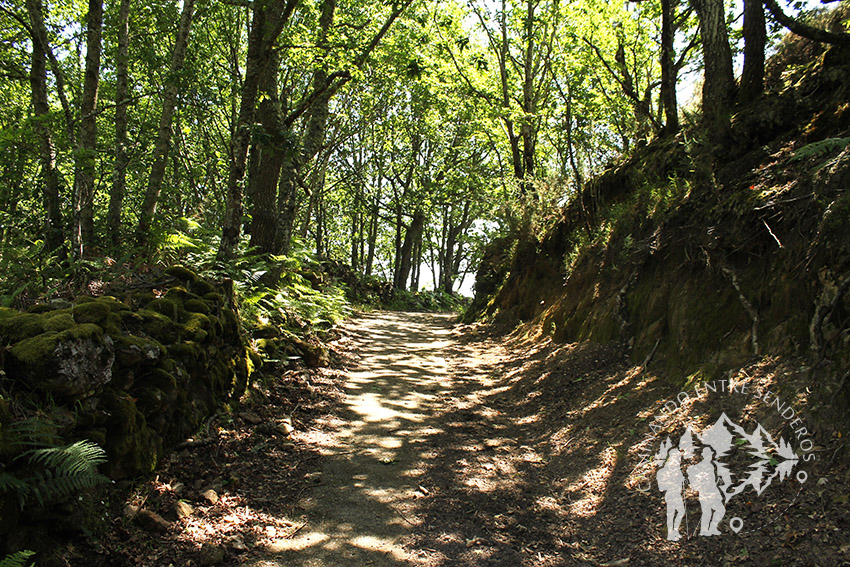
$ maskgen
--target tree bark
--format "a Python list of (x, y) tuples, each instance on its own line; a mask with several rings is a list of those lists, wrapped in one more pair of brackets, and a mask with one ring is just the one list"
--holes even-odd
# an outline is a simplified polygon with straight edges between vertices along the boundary
[[(522, 95), (524, 116), (521, 126), (521, 133), (523, 144), (522, 160), (523, 168), (523, 179), (527, 182), (533, 178), (535, 171), (535, 157), (536, 129), (534, 124), (535, 116), (537, 111), (536, 106), (534, 87), (535, 73), (533, 56), (534, 52), (534, 12), (535, 4), (534, 0), (527, 0), (525, 26), (526, 43), (524, 52), (523, 73), (523, 84)], [(523, 192), (531, 192), (527, 186)]]
[(168, 80), (163, 92), (162, 108), (154, 150), (153, 161), (144, 200), (140, 214), (136, 237), (137, 245), (142, 246), (147, 244), (151, 226), (155, 215), (164, 178), (172, 132), (172, 121), (177, 102), (180, 79), (179, 75), (183, 69), (193, 15), (194, 0), (184, 0), (183, 9), (171, 61)]
[(81, 257), (87, 247), (93, 245), (95, 236), (94, 225), (94, 185), (96, 146), (97, 140), (96, 115), (100, 70), (102, 36), (103, 0), (89, 0), (86, 22), (86, 52), (79, 133), (75, 164), (74, 219), (71, 236), (74, 254)]
[(670, 134), (677, 132), (680, 126), (679, 124), (676, 85), (677, 72), (673, 56), (674, 52), (674, 42), (675, 38), (673, 20), (675, 0), (661, 0), (662, 19), (661, 36), (661, 78), (660, 97), (664, 112), (665, 123), (663, 132)]
[(248, 36), (245, 77), (243, 83), (238, 116), (231, 136), (230, 149), (230, 158), (222, 236), (218, 253), (219, 259), (228, 259), (232, 257), (238, 245), (242, 226), (243, 202), (243, 185), (250, 142), (251, 127), (253, 123), (261, 72), (264, 65), (277, 38), (300, 0), (258, 0), (253, 7), (252, 24)]
[(275, 254), (275, 242), (278, 220), (276, 207), (278, 186), (286, 148), (289, 143), (282, 135), (279, 97), (277, 88), (280, 61), (278, 51), (272, 50), (261, 73), (258, 90), (261, 95), (261, 101), (258, 107), (258, 117), (263, 129), (261, 140), (253, 146), (254, 155), (251, 160), (256, 160), (256, 171), (250, 175), (248, 181), (252, 204), (252, 217), (250, 245), (257, 248), (261, 254)]
[(376, 252), (379, 223), (379, 215), (381, 191), (380, 180), (380, 175), (376, 192), (373, 198), (371, 205), (368, 233), (367, 255), (366, 257), (364, 273), (367, 276), (371, 276), (373, 268)]
[[(42, 196), (46, 214), (44, 233), (45, 249), (49, 252), (57, 251), (63, 259), (65, 254), (62, 248), (64, 241), (64, 235), (60, 203), (60, 178), (56, 166), (56, 158), (54, 142), (50, 126), (48, 122), (50, 113), (47, 85), (46, 64), (46, 46), (42, 37), (36, 32), (33, 38), (30, 75), (31, 93), (34, 113), (36, 117), (35, 127), (39, 137), (41, 174), (43, 179)], [(25, 0), (31, 27), (35, 30), (44, 30), (43, 9), (41, 0)]]
[(722, 143), (728, 134), (730, 108), (735, 96), (735, 84), (732, 63), (732, 56), (729, 44), (725, 18), (723, 0), (693, 0), (698, 15), (704, 62), (704, 79), (702, 97), (703, 120), (708, 130), (710, 140), (715, 144)]
[(745, 104), (752, 101), (760, 95), (764, 89), (766, 32), (765, 15), (762, 0), (744, 0), (744, 10), (743, 33), (745, 43), (744, 48), (744, 60), (738, 99), (739, 104)]
[(118, 22), (118, 47), (116, 60), (115, 127), (115, 146), (113, 175), (107, 219), (107, 237), (114, 247), (119, 246), (121, 241), (121, 215), (126, 187), (126, 171), (129, 161), (127, 147), (128, 67), (129, 57), (129, 26), (130, 0), (120, 0)]
[(422, 233), (424, 228), (425, 216), (421, 209), (417, 209), (414, 214), (410, 224), (405, 232), (404, 239), (399, 252), (398, 268), (394, 284), (395, 289), (407, 290), (407, 285), (411, 270), (414, 245), (417, 240), (421, 240)]
[[(331, 95), (329, 77), (323, 62), (319, 62), (313, 77), (313, 93), (318, 93), (309, 109), (309, 116), (305, 132), (302, 139), (300, 151), (293, 152), (290, 164), (281, 171), (278, 199), (278, 223), (275, 246), (278, 253), (286, 254), (290, 250), (292, 233), (297, 214), (298, 194), (298, 176), (303, 168), (318, 152), (324, 141), (328, 112), (328, 106)], [(319, 27), (316, 45), (321, 49), (327, 46), (327, 39), (333, 20), (336, 8), (336, 0), (323, 0), (320, 8)]]

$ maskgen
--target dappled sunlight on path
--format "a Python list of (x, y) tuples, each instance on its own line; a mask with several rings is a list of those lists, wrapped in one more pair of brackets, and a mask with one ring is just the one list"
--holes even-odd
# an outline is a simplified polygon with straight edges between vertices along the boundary
[(256, 567), (291, 566), (323, 567), (340, 565), (407, 566), (416, 564), (403, 547), (400, 540), (418, 524), (416, 518), (408, 515), (414, 500), (423, 494), (417, 483), (424, 439), (440, 431), (430, 422), (441, 399), (452, 391), (445, 350), (451, 342), (451, 315), (399, 313), (370, 313), (350, 323), (349, 330), (361, 355), (359, 367), (350, 372), (345, 387), (347, 398), (333, 434), (317, 436), (317, 440), (325, 457), (322, 473), (315, 488), (307, 493), (299, 505), (305, 510), (306, 520), (298, 532), (269, 544), (264, 558), (255, 563)]

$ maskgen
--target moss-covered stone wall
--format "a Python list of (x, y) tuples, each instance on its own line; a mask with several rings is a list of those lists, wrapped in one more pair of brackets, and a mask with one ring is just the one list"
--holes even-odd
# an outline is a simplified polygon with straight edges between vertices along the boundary
[(65, 440), (90, 439), (104, 447), (108, 455), (108, 474), (114, 479), (140, 476), (152, 471), (167, 449), (196, 432), (201, 423), (223, 405), (242, 396), (255, 364), (237, 318), (220, 289), (183, 267), (168, 268), (167, 279), (155, 288), (126, 292), (120, 297), (80, 297), (74, 301), (35, 305), (28, 313), (0, 307), (0, 382), (7, 410), (0, 413), (0, 420), (8, 422), (23, 417), (35, 417), (54, 423)]

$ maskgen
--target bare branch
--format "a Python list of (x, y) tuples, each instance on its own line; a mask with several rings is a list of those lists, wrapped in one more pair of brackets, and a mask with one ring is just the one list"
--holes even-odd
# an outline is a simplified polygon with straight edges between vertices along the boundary
[(777, 22), (784, 26), (797, 35), (814, 41), (839, 45), (850, 45), (850, 34), (832, 32), (809, 25), (789, 16), (783, 12), (775, 0), (764, 0), (764, 5)]

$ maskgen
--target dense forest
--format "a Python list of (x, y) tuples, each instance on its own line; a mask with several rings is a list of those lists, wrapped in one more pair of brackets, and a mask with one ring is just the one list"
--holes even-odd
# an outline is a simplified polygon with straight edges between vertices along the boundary
[[(227, 261), (249, 252), (269, 257), (307, 251), (348, 264), (358, 272), (388, 280), (398, 289), (430, 287), (452, 293), (463, 275), (474, 270), (484, 242), (497, 234), (539, 232), (586, 179), (634, 147), (703, 115), (720, 130), (732, 107), (754, 99), (763, 89), (764, 55), (778, 39), (777, 21), (829, 36), (830, 32), (795, 23), (771, 2), (767, 21), (760, 3), (747, 2), (744, 18), (718, 1), (610, 3), (533, 1), (518, 3), (395, 2), (387, 4), (272, 2), (94, 3), (7, 3), (3, 5), (3, 176), (2, 181), (4, 302), (12, 306), (18, 297), (51, 291), (71, 269), (76, 276), (149, 258)], [(703, 68), (702, 97), (677, 98), (683, 84), (696, 84)], [(743, 60), (740, 89), (733, 77), (733, 61)]]
[[(9, 540), (0, 549), (0, 565), (24, 565), (34, 550), (61, 546), (45, 526), (52, 522), (90, 534), (104, 528), (93, 505), (74, 507), (73, 499), (119, 480), (111, 505), (172, 460), (173, 450), (196, 451), (238, 420), (282, 439), (326, 409), (307, 369), (345, 366), (334, 346), (340, 323), (356, 309), (463, 310), (464, 322), (486, 321), (541, 342), (615, 344), (643, 373), (652, 365), (676, 386), (745, 369), (779, 368), (788, 357), (822, 388), (808, 407), (824, 422), (843, 422), (850, 305), (847, 174), (850, 121), (848, 3), (817, 7), (766, 0), (647, 0), (613, 3), (596, 0), (391, 0), (183, 0), (179, 2), (0, 0), (0, 534)], [(169, 531), (168, 522), (144, 509), (152, 488), (129, 515), (152, 533)], [(272, 427), (257, 402), (287, 409)], [(553, 401), (572, 385), (555, 387)]]

